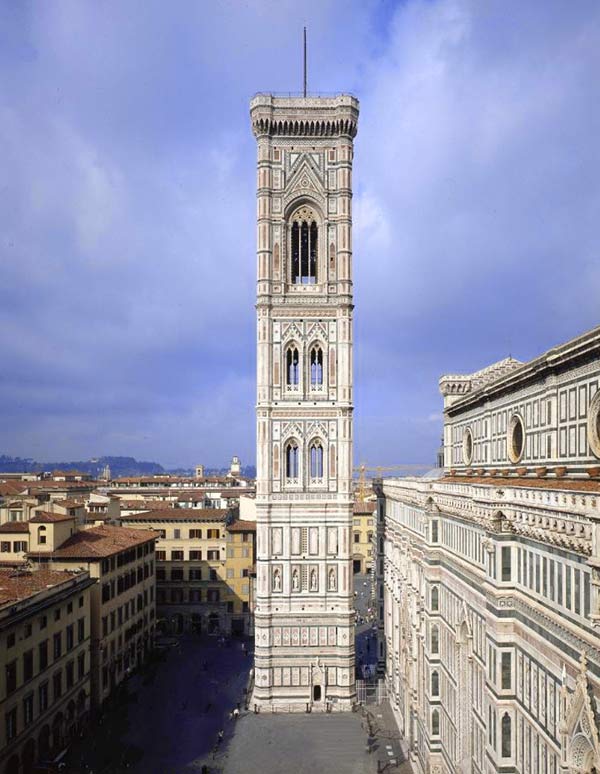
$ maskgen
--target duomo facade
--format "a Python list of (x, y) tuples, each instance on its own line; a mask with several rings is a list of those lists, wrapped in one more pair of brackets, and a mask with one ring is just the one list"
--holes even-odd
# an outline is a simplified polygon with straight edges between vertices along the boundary
[(439, 381), (444, 401), (444, 470), (436, 477), (383, 480), (378, 489), (384, 509), (384, 624), (386, 675), (390, 699), (416, 771), (440, 774), (514, 772), (525, 774), (589, 774), (600, 770), (598, 703), (600, 692), (600, 327), (525, 364), (509, 359), (474, 374), (446, 376)]

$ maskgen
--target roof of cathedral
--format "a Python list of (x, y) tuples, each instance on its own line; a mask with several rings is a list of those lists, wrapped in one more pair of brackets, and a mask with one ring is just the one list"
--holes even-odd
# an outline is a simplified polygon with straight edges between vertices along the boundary
[(483, 368), (471, 374), (455, 374), (443, 375), (440, 379), (439, 383), (442, 394), (448, 394), (445, 390), (451, 385), (459, 382), (469, 386), (463, 392), (470, 392), (478, 389), (490, 383), (523, 365), (523, 363), (511, 357), (507, 357)]
[(443, 484), (478, 485), (487, 485), (499, 488), (514, 487), (523, 487), (541, 489), (593, 492), (600, 492), (600, 479), (579, 479), (554, 477), (548, 478), (541, 478), (524, 476), (516, 477), (509, 476), (505, 477), (475, 476), (459, 475), (461, 476), (446, 476), (439, 481)]

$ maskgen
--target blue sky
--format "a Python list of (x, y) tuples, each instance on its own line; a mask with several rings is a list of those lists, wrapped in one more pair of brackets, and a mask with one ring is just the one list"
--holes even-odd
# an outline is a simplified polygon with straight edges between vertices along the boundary
[(450, 0), (275, 2), (86, 2), (4, 3), (0, 1), (0, 451), (44, 460), (85, 458), (101, 454), (129, 454), (168, 465), (223, 464), (236, 452), (246, 464), (254, 461), (255, 144), (249, 127), (248, 102), (254, 92), (299, 90), (302, 76), (301, 26), (309, 26), (309, 88), (316, 91), (352, 91), (362, 102), (355, 156), (354, 220), (356, 459), (378, 464), (433, 461), (441, 430), (440, 374), (473, 371), (510, 354), (524, 361), (600, 322), (600, 5), (593, 0), (566, 3), (561, 0)]

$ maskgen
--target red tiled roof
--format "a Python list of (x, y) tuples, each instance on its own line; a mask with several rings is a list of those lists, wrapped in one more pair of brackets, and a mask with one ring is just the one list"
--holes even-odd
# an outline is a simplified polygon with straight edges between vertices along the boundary
[(368, 501), (366, 502), (355, 502), (353, 508), (353, 513), (359, 515), (357, 514), (362, 514), (366, 515), (375, 513), (376, 507), (376, 501)]
[(175, 504), (167, 501), (157, 500), (158, 501), (130, 500), (119, 499), (119, 503), (122, 509), (130, 510), (130, 509), (146, 511), (155, 510), (166, 510), (175, 508)]
[(499, 488), (506, 487), (524, 487), (555, 490), (564, 490), (584, 492), (600, 492), (600, 480), (584, 479), (573, 479), (556, 477), (544, 478), (515, 477), (509, 476), (505, 477), (471, 476), (461, 475), (459, 476), (446, 476), (438, 480), (442, 483), (467, 485), (471, 484), (495, 486)]
[(1, 525), (0, 526), (0, 533), (9, 534), (24, 533), (28, 533), (29, 529), (28, 522), (24, 521), (15, 521), (13, 522), (7, 522)]
[(227, 530), (231, 532), (256, 532), (256, 521), (243, 520), (239, 519), (227, 526)]
[(204, 508), (166, 508), (162, 509), (154, 509), (146, 512), (142, 512), (121, 516), (121, 521), (186, 521), (190, 520), (197, 521), (224, 521), (227, 516), (230, 512), (228, 509)]
[(74, 519), (74, 517), (64, 514), (46, 511), (37, 511), (35, 516), (29, 520), (33, 523), (52, 523), (66, 521), (70, 521)]
[(154, 540), (159, 536), (151, 530), (139, 530), (115, 526), (102, 525), (100, 526), (81, 530), (75, 533), (50, 555), (53, 559), (86, 558), (103, 558)]
[(0, 482), (0, 496), (8, 497), (24, 493), (29, 483), (25, 483), (20, 481), (7, 481), (3, 482)]
[(74, 576), (72, 572), (41, 569), (32, 571), (21, 571), (10, 568), (0, 568), (0, 605), (17, 602), (45, 590), (49, 587), (56, 586), (73, 580)]

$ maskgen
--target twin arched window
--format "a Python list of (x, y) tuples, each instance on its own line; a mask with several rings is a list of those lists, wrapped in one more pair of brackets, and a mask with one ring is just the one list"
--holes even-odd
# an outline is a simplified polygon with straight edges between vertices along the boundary
[[(309, 385), (311, 390), (321, 390), (324, 383), (324, 361), (323, 350), (320, 344), (313, 344), (309, 351)], [(301, 381), (301, 372), (300, 355), (298, 347), (295, 343), (290, 343), (285, 352), (285, 362), (286, 386), (294, 390), (299, 388)]]
[[(290, 440), (285, 447), (285, 476), (288, 481), (297, 480), (300, 476), (300, 453), (298, 443), (294, 440)], [(308, 461), (310, 478), (312, 480), (322, 479), (324, 475), (324, 453), (323, 446), (320, 440), (315, 440), (310, 444), (309, 451), (309, 457)]]

